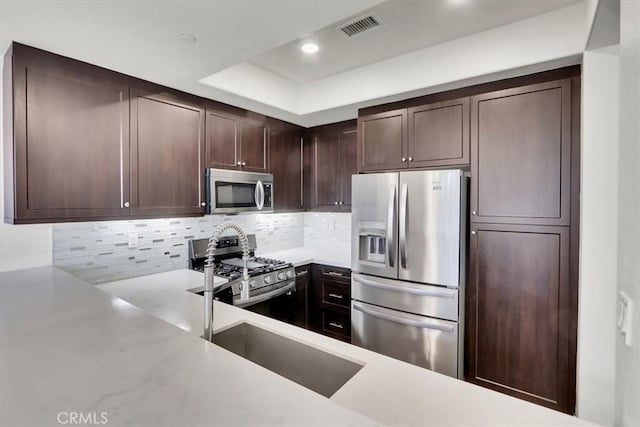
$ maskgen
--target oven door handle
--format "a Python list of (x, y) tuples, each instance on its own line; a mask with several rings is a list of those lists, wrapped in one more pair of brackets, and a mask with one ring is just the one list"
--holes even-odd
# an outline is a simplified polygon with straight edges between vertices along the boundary
[(261, 302), (269, 300), (295, 290), (296, 283), (294, 279), (286, 285), (282, 287), (266, 293), (255, 296), (243, 301), (234, 299), (234, 306), (242, 308), (251, 306)]

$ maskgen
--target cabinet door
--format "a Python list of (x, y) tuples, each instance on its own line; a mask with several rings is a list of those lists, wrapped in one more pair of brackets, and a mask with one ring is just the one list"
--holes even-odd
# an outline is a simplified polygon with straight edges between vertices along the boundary
[(494, 92), (473, 97), (471, 103), (472, 187), (471, 204), (473, 222), (488, 222), (563, 225), (569, 225), (571, 126), (571, 85), (569, 79)]
[(367, 171), (390, 170), (405, 168), (408, 166), (406, 161), (407, 127), (407, 109), (401, 109), (358, 118), (360, 171)]
[(207, 109), (206, 114), (206, 167), (213, 168), (236, 169), (238, 168), (240, 118), (215, 111)]
[(569, 331), (570, 317), (577, 314), (570, 312), (569, 251), (569, 227), (473, 224), (470, 245), (471, 251), (470, 284), (468, 288), (466, 365), (468, 369), (467, 379), (477, 384), (558, 410), (571, 413), (573, 409), (568, 406), (575, 391), (568, 388), (570, 359), (569, 348)]
[(357, 173), (357, 129), (346, 129), (339, 132), (339, 151), (338, 155), (339, 159), (339, 192), (340, 196), (339, 205), (342, 210), (351, 211), (351, 179), (352, 175)]
[(269, 172), (269, 165), (267, 133), (267, 128), (263, 123), (248, 119), (243, 119), (241, 123), (240, 144), (240, 156), (241, 168), (244, 170), (258, 172)]
[(338, 134), (334, 132), (327, 132), (318, 134), (314, 136), (313, 175), (313, 182), (312, 186), (313, 196), (313, 208), (324, 210), (339, 210), (340, 195), (339, 180), (338, 180), (340, 169), (338, 159)]
[(205, 116), (203, 107), (192, 103), (182, 101), (173, 97), (169, 98), (134, 90), (131, 106), (132, 144), (131, 158), (132, 198), (132, 212), (138, 216), (195, 215), (204, 213), (203, 201), (204, 169), (202, 162), (204, 154), (204, 134)]
[[(13, 145), (10, 138), (5, 139), (6, 186), (5, 190), (8, 201), (5, 214), (7, 222), (20, 223), (127, 217), (130, 210), (124, 206), (129, 197), (129, 88), (127, 82), (121, 81), (112, 73), (95, 67), (24, 47), (14, 49), (14, 57), (8, 56), (4, 72), (8, 90), (5, 96), (5, 125), (10, 133), (13, 127)], [(9, 83), (13, 79), (13, 100)]]
[(426, 167), (460, 165), (468, 164), (470, 160), (469, 135), (469, 98), (460, 99), (411, 108), (408, 111), (408, 124), (409, 128), (407, 158), (409, 167)]
[(284, 130), (277, 130), (271, 129), (269, 142), (271, 159), (270, 163), (274, 181), (274, 190), (275, 194), (274, 203), (274, 209), (279, 211), (294, 210), (302, 209), (303, 205), (302, 182), (302, 144), (299, 132)]
[(305, 265), (303, 266), (296, 267), (296, 291), (295, 295), (296, 299), (296, 314), (294, 324), (299, 327), (308, 328), (308, 289), (310, 284), (311, 272), (311, 265)]

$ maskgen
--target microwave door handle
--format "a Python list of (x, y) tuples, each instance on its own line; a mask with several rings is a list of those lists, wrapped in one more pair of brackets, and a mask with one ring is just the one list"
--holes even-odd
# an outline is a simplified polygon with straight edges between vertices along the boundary
[(264, 206), (264, 188), (262, 182), (263, 181), (257, 181), (254, 193), (254, 197), (257, 209), (262, 210)]

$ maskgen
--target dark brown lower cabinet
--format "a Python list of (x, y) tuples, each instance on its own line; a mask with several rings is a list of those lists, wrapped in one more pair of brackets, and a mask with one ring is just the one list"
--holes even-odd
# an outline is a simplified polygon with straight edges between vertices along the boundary
[(294, 321), (294, 325), (307, 329), (308, 327), (308, 300), (307, 298), (311, 275), (311, 265), (304, 265), (295, 268), (296, 276), (296, 313)]
[(569, 276), (569, 227), (480, 224), (472, 224), (470, 240), (470, 278), (467, 290), (466, 337), (466, 379), (473, 383), (567, 413), (574, 413), (575, 390), (571, 388), (573, 372), (571, 360), (575, 358), (572, 333), (570, 325), (571, 317), (576, 315), (571, 308), (572, 285)]
[(351, 339), (351, 318), (350, 314), (351, 290), (350, 278), (351, 274), (350, 269), (339, 268), (325, 265), (313, 264), (311, 282), (308, 293), (309, 303), (309, 328), (320, 333), (349, 343)]

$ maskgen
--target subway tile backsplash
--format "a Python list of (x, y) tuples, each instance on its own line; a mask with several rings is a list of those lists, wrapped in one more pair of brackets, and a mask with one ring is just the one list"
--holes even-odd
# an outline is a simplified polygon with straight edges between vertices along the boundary
[[(279, 251), (304, 246), (304, 214), (258, 214), (227, 216), (208, 216), (196, 218), (161, 219), (57, 224), (53, 226), (53, 264), (93, 284), (188, 267), (188, 240), (195, 238), (208, 238), (217, 224), (227, 220), (232, 220), (240, 224), (246, 232), (256, 234), (258, 247), (261, 252)], [(129, 249), (129, 239), (137, 237), (138, 247)]]
[(308, 212), (304, 214), (304, 239), (305, 247), (310, 247), (319, 249), (325, 251), (334, 251), (348, 257), (350, 256), (351, 223), (351, 213), (330, 213)]

